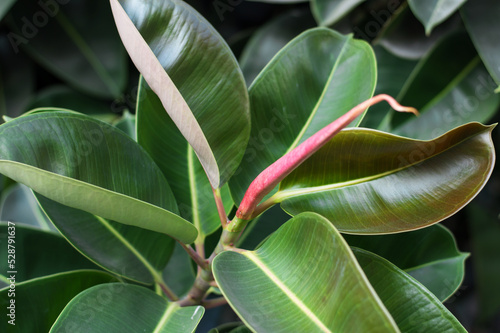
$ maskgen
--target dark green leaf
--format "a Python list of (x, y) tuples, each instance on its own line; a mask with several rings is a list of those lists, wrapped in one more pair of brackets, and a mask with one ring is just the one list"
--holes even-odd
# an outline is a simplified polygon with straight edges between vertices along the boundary
[(457, 128), (436, 139), (429, 141), (418, 141), (368, 129), (349, 129), (341, 132), (282, 181), (280, 189), (269, 202), (282, 202), (282, 207), (292, 215), (305, 211), (314, 211), (330, 219), (340, 231), (348, 233), (371, 234), (392, 233), (417, 229), (436, 223), (450, 216), (467, 204), (481, 189), (489, 178), (494, 164), (495, 154), (491, 139), (492, 126), (485, 126), (478, 123), (471, 123)]
[(468, 254), (459, 252), (453, 236), (446, 228), (440, 225), (434, 225), (427, 228), (410, 232), (390, 235), (363, 236), (343, 235), (349, 245), (367, 250), (383, 257), (419, 281), (440, 300), (444, 301), (454, 293), (461, 285), (464, 275), (464, 262)]
[(11, 11), (12, 17), (10, 22), (14, 32), (10, 36), (15, 51), (21, 48), (48, 70), (81, 91), (100, 97), (114, 98), (118, 96), (125, 87), (127, 76), (127, 64), (125, 52), (121, 44), (112, 20), (109, 4), (105, 1), (92, 2), (79, 0), (67, 1), (42, 1), (18, 0), (16, 4)]
[(45, 108), (60, 108), (78, 111), (78, 112), (86, 114), (96, 119), (110, 123), (116, 121), (120, 117), (112, 112), (116, 111), (113, 107), (113, 105), (88, 96), (77, 91), (69, 87), (60, 85), (56, 85), (42, 90), (31, 102), (28, 109)]
[(8, 12), (12, 6), (17, 0), (3, 0), (0, 4), (0, 19), (1, 21)]
[[(0, 35), (0, 116), (6, 115), (12, 117), (16, 117), (23, 113), (32, 97), (35, 86), (35, 77), (32, 63), (26, 57), (24, 54), (14, 52), (12, 46), (8, 40), (4, 35)], [(0, 119), (0, 123), (4, 121)]]
[(97, 286), (86, 290), (75, 297), (64, 309), (51, 329), (50, 333), (74, 331), (78, 330), (99, 333), (122, 332), (183, 333), (194, 332), (204, 313), (204, 308), (200, 306), (180, 307), (174, 303), (170, 303), (160, 296), (145, 288), (132, 285), (114, 283)]
[[(15, 296), (9, 296), (10, 290), (10, 286), (0, 290), (0, 305), (5, 315), (8, 307), (14, 299), (15, 313), (15, 327), (7, 322), (12, 318), (4, 315), (0, 323), (0, 331), (5, 332), (48, 332), (62, 310), (71, 299), (82, 291), (98, 284), (117, 281), (115, 278), (107, 273), (91, 270), (81, 270), (52, 275), (15, 284)], [(105, 299), (99, 298), (100, 303), (107, 301)], [(89, 314), (88, 310), (85, 314)]]
[(458, 321), (435, 296), (407, 274), (389, 262), (378, 256), (366, 251), (358, 249), (352, 249), (371, 284), (394, 319), (402, 332), (445, 333), (467, 332)]
[(408, 2), (411, 9), (415, 15), (422, 23), (425, 27), (426, 34), (429, 36), (433, 28), (445, 20), (461, 7), (467, 0), (409, 0)]
[(359, 4), (366, 0), (311, 0), (311, 9), (319, 25), (325, 26), (329, 26), (335, 23), (347, 14)]
[(6, 221), (17, 222), (33, 226), (45, 230), (54, 230), (56, 229), (41, 210), (31, 190), (23, 184), (16, 184), (11, 186), (2, 193), (2, 198), (0, 204), (0, 221)]
[(163, 234), (107, 220), (83, 211), (65, 206), (37, 194), (37, 198), (45, 212), (64, 237), (85, 256), (96, 264), (121, 276), (144, 283), (151, 283), (155, 281), (161, 281), (161, 272), (165, 267), (172, 253), (175, 242), (169, 237)]
[[(495, 80), (497, 85), (500, 85), (500, 63), (498, 55), (500, 52), (500, 46), (497, 42), (500, 37), (500, 26), (498, 18), (500, 15), (500, 2), (493, 0), (475, 0), (466, 2), (461, 12), (469, 34), (484, 63), (490, 74)], [(500, 91), (500, 87), (496, 87), (496, 92)]]
[(213, 265), (214, 275), (218, 285), (231, 306), (243, 321), (256, 332), (341, 332), (347, 327), (353, 332), (398, 332), (397, 326), (368, 283), (347, 244), (328, 220), (314, 213), (304, 213), (287, 222), (257, 250), (252, 252), (247, 251), (240, 253), (228, 251), (220, 253), (214, 260)]
[[(0, 259), (2, 263), (7, 263), (9, 244), (15, 247), (15, 256), (16, 262), (15, 267), (17, 283), (43, 276), (68, 271), (80, 269), (96, 269), (97, 267), (85, 258), (78, 252), (63, 238), (58, 234), (28, 227), (16, 223), (13, 228), (9, 229), (7, 223), (2, 222), (0, 225)], [(9, 274), (4, 270), (0, 275), (1, 282), (7, 282)], [(15, 231), (15, 236), (10, 238), (16, 243), (9, 243), (9, 231)], [(14, 226), (10, 222), (9, 226)]]
[(282, 48), (292, 39), (304, 31), (309, 28), (315, 27), (314, 19), (311, 14), (309, 9), (303, 11), (295, 10), (282, 14), (257, 30), (252, 36), (245, 47), (240, 58), (240, 65), (245, 77), (247, 84), (250, 85), (262, 70), (278, 52)]

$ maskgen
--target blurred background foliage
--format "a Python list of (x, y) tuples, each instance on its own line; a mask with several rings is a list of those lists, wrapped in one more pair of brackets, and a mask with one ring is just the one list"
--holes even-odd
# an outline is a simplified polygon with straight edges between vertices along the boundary
[[(225, 39), (239, 60), (248, 86), (273, 56), (289, 41), (307, 29), (318, 26), (325, 26), (366, 41), (373, 46), (378, 61), (378, 83), (375, 93), (387, 93), (397, 98), (402, 104), (417, 107), (422, 114), (418, 119), (394, 113), (385, 105), (376, 105), (367, 115), (361, 125), (419, 139), (430, 139), (466, 122), (496, 123), (499, 119), (500, 51), (500, 2), (491, 0), (451, 0), (442, 5), (443, 1), (411, 0), (281, 0), (259, 1), (227, 0), (189, 0), (188, 2), (212, 23)], [(51, 107), (65, 108), (84, 113), (115, 125), (131, 136), (135, 136), (134, 116), (139, 75), (127, 56), (116, 31), (108, 2), (89, 0), (1, 0), (0, 5), (0, 115), (6, 120), (36, 108)], [(442, 223), (454, 234), (459, 251), (471, 253), (466, 262), (462, 286), (444, 303), (470, 332), (500, 332), (500, 174), (496, 169), (486, 187), (468, 207)], [(0, 175), (0, 220), (23, 223), (31, 226), (21, 230), (20, 242), (36, 242), (47, 249), (47, 255), (31, 253), (22, 280), (64, 270), (93, 267), (64, 241), (39, 208), (30, 190)], [(263, 237), (247, 237), (249, 233), (268, 234), (288, 217), (276, 206), (266, 214), (273, 215), (276, 226), (253, 224), (240, 241), (247, 248), (256, 247)], [(213, 327), (212, 317), (227, 316), (223, 308), (208, 311), (204, 319), (207, 327)], [(66, 257), (58, 258), (59, 266), (36, 265), (49, 261), (63, 251)], [(500, 131), (493, 130), (493, 141), (500, 146)], [(34, 228), (43, 230), (43, 237), (31, 236)], [(352, 244), (359, 244), (355, 237), (346, 239)], [(173, 261), (166, 270), (177, 270)], [(193, 279), (187, 275), (176, 279)]]

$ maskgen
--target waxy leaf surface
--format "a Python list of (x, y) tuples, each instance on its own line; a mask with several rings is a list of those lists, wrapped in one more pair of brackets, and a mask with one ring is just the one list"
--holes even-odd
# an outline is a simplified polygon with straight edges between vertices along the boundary
[[(231, 195), (238, 205), (247, 188), (256, 176), (279, 158), (328, 124), (354, 107), (372, 96), (376, 80), (376, 66), (373, 51), (368, 44), (325, 28), (317, 28), (305, 32), (294, 39), (275, 56), (254, 81), (249, 91), (251, 104), (252, 126), (249, 144), (241, 165), (230, 182)], [(357, 125), (361, 119), (357, 118), (351, 125)]]
[(396, 322), (401, 332), (420, 332), (445, 333), (467, 332), (460, 323), (435, 296), (413, 278), (386, 260), (378, 256), (366, 251), (358, 249), (353, 249), (353, 252), (371, 284)]
[(68, 112), (46, 112), (18, 118), (0, 126), (0, 172), (9, 177), (30, 187), (36, 192), (62, 204), (122, 223), (166, 234), (187, 243), (193, 242), (197, 235), (197, 229), (191, 224), (177, 215), (178, 209), (173, 195), (167, 182), (158, 168), (144, 150), (122, 132), (109, 125), (80, 114)]
[(347, 244), (328, 220), (314, 213), (304, 213), (289, 221), (276, 232), (256, 251), (239, 253), (229, 251), (223, 252), (216, 257), (213, 263), (214, 275), (218, 285), (231, 306), (248, 327), (257, 332), (340, 332), (347, 327), (354, 332), (399, 332), (395, 323), (368, 282)]
[(116, 23), (124, 44), (131, 58), (151, 88), (159, 97), (166, 111), (170, 117), (193, 148), (210, 180), (212, 187), (217, 188), (221, 187), (235, 171), (243, 155), (248, 139), (250, 128), (250, 122), (247, 90), (242, 73), (234, 56), (224, 40), (208, 22), (185, 2), (176, 0), (155, 0), (146, 2), (138, 0), (110, 0)]
[(282, 203), (283, 209), (293, 215), (306, 211), (314, 211), (330, 219), (341, 232), (367, 234), (393, 233), (418, 229), (438, 222), (453, 214), (467, 204), (482, 188), (488, 179), (494, 166), (495, 154), (490, 135), (493, 128), (476, 123), (470, 123), (457, 128), (431, 141), (421, 141), (409, 139), (369, 129), (348, 129), (341, 132), (282, 181), (279, 192), (271, 200)]
[(200, 306), (180, 307), (173, 303), (169, 303), (162, 297), (143, 287), (116, 283), (110, 283), (88, 289), (77, 295), (63, 310), (51, 329), (50, 333), (61, 332), (66, 332), (72, 328), (84, 331), (100, 333), (120, 332), (187, 333), (194, 332), (204, 313), (204, 308)]
[(370, 236), (344, 235), (345, 239), (351, 247), (358, 247), (376, 254), (386, 259), (413, 277), (421, 283), (439, 299), (443, 302), (452, 295), (460, 286), (464, 277), (464, 262), (468, 254), (459, 252), (453, 235), (448, 229), (438, 224), (426, 228), (410, 232), (387, 235), (374, 235)]

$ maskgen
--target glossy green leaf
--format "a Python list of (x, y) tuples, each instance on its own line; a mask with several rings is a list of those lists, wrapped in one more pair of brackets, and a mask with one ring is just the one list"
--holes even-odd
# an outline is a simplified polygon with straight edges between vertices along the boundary
[(17, 51), (21, 48), (49, 71), (74, 87), (86, 93), (99, 97), (113, 98), (118, 97), (125, 87), (127, 76), (127, 66), (126, 55), (113, 23), (109, 6), (105, 1), (92, 2), (79, 0), (73, 1), (42, 1), (18, 0), (11, 10), (12, 17), (10, 21), (13, 31), (9, 36), (13, 49)]
[(83, 211), (63, 205), (37, 194), (36, 196), (40, 204), (53, 223), (67, 240), (86, 257), (98, 265), (116, 274), (135, 281), (149, 284), (160, 279), (161, 272), (165, 267), (172, 254), (175, 242), (167, 235), (136, 227), (104, 219)]
[(410, 276), (386, 260), (378, 256), (366, 251), (358, 249), (353, 249), (353, 252), (371, 284), (394, 319), (402, 332), (417, 332), (442, 333), (447, 332), (451, 333), (462, 332), (467, 332), (459, 322), (434, 295)]
[(256, 332), (341, 332), (347, 327), (354, 332), (399, 332), (396, 325), (369, 284), (346, 243), (328, 220), (314, 213), (304, 213), (287, 222), (256, 251), (239, 253), (229, 251), (220, 253), (214, 260), (213, 265), (215, 279), (229, 303), (243, 321)]
[[(401, 89), (397, 96), (398, 101), (403, 105), (408, 105), (417, 108), (421, 115), (417, 117), (410, 117), (390, 111), (387, 118), (387, 127), (383, 125), (379, 128), (404, 136), (427, 140), (439, 136), (456, 127), (471, 121), (486, 122), (494, 113), (500, 104), (500, 98), (493, 93), (495, 85), (484, 68), (469, 38), (463, 33), (458, 33), (450, 36), (437, 45), (435, 49), (419, 62)], [(438, 70), (440, 75), (434, 75)]]
[(67, 112), (46, 112), (18, 118), (5, 124), (0, 127), (0, 172), (9, 177), (32, 188), (36, 192), (62, 204), (122, 223), (167, 234), (186, 243), (192, 242), (197, 237), (197, 230), (188, 222), (176, 215), (177, 205), (167, 182), (158, 168), (151, 159), (135, 142), (120, 131), (111, 126), (80, 114)]
[(346, 15), (359, 4), (366, 0), (311, 0), (311, 9), (319, 25), (326, 26), (330, 26), (338, 21)]
[[(323, 127), (373, 95), (376, 79), (376, 66), (373, 51), (367, 43), (325, 28), (317, 28), (305, 32), (294, 39), (278, 53), (255, 80), (249, 91), (252, 109), (252, 127), (250, 139), (242, 164), (230, 182), (231, 193), (235, 202), (239, 203), (248, 187), (255, 177), (267, 167)], [(356, 126), (360, 119), (353, 122)]]
[[(23, 54), (14, 52), (8, 39), (4, 35), (0, 35), (0, 116), (6, 115), (12, 117), (17, 117), (25, 111), (28, 104), (33, 95), (35, 87), (35, 75), (33, 65), (27, 57)], [(4, 122), (0, 118), (0, 123)]]
[(471, 123), (457, 128), (431, 141), (418, 141), (368, 129), (351, 129), (342, 131), (282, 181), (279, 191), (271, 201), (280, 202), (285, 211), (293, 215), (306, 211), (314, 211), (330, 219), (340, 231), (348, 233), (371, 234), (392, 233), (417, 229), (436, 223), (453, 214), (467, 204), (482, 188), (488, 179), (493, 169), (495, 154), (491, 139), (491, 132), (494, 126), (485, 126), (478, 123)]
[(60, 108), (74, 110), (88, 115), (96, 119), (110, 123), (116, 121), (119, 117), (114, 103), (108, 103), (88, 96), (69, 87), (60, 85), (56, 85), (47, 88), (39, 92), (31, 102), (27, 110), (42, 108)]
[(51, 329), (51, 333), (72, 331), (79, 330), (98, 333), (120, 332), (187, 333), (194, 332), (204, 313), (204, 308), (200, 306), (180, 307), (176, 304), (167, 302), (164, 298), (145, 288), (126, 284), (113, 283), (98, 286), (88, 289), (79, 294), (65, 307)]
[(224, 40), (208, 22), (185, 2), (177, 0), (157, 0), (146, 2), (135, 0), (111, 0), (115, 20), (125, 46), (135, 64), (154, 92), (158, 95), (170, 117), (193, 148), (207, 174), (213, 188), (220, 188), (235, 171), (242, 158), (248, 139), (250, 128), (248, 94), (242, 73), (234, 56)]
[[(500, 12), (500, 2), (493, 0), (476, 0), (468, 1), (462, 8), (461, 13), (468, 32), (479, 54), (490, 74), (494, 79), (496, 84), (500, 86), (500, 62), (498, 56), (500, 52), (500, 45), (496, 42), (500, 37), (500, 25), (498, 19)], [(496, 92), (500, 91), (500, 87), (496, 87)]]
[(0, 4), (0, 19), (1, 21), (8, 12), (12, 6), (17, 0), (3, 0)]
[(484, 207), (485, 200), (471, 203), (467, 208), (470, 217), (469, 228), (471, 235), (471, 250), (474, 261), (473, 269), (474, 269), (475, 286), (477, 289), (478, 300), (480, 312), (479, 317), (485, 319), (493, 317), (497, 315), (500, 308), (500, 268), (499, 261), (500, 245), (498, 241), (500, 237), (500, 227), (498, 223), (498, 205), (496, 199), (498, 195), (493, 195), (495, 201), (490, 201), (491, 207)]
[[(80, 269), (96, 269), (97, 267), (85, 258), (71, 246), (66, 240), (56, 233), (41, 230), (15, 223), (16, 224), (0, 222), (0, 259), (2, 263), (8, 263), (8, 249), (15, 249), (15, 270), (17, 271), (16, 278), (17, 283), (51, 274)], [(5, 270), (0, 273), (0, 280), (6, 283), (9, 276)], [(10, 238), (13, 242), (9, 243), (9, 232), (15, 231), (15, 236)], [(15, 227), (9, 229), (7, 225)], [(8, 247), (10, 243), (14, 247)]]
[(408, 2), (411, 9), (415, 15), (422, 23), (425, 27), (426, 34), (429, 36), (433, 28), (445, 20), (460, 8), (467, 0), (409, 0)]
[(245, 77), (247, 84), (250, 85), (266, 65), (275, 55), (282, 48), (295, 37), (309, 28), (313, 28), (316, 25), (313, 17), (312, 17), (309, 9), (303, 11), (295, 10), (282, 14), (257, 30), (250, 39), (242, 52), (240, 59), (240, 65)]
[(442, 225), (434, 225), (427, 228), (410, 232), (388, 235), (361, 236), (349, 235), (343, 235), (349, 245), (367, 250), (383, 257), (410, 275), (421, 283), (441, 301), (446, 301), (460, 286), (464, 277), (464, 262), (469, 254), (459, 252), (452, 233)]
[[(149, 154), (160, 168), (172, 189), (177, 201), (181, 216), (193, 223), (199, 231), (198, 241), (202, 241), (205, 236), (210, 234), (219, 228), (221, 224), (210, 183), (194, 151), (166, 113), (160, 101), (144, 80), (141, 79), (139, 85), (137, 112), (137, 128), (138, 142)], [(228, 213), (233, 204), (227, 186), (222, 186), (221, 193), (226, 210)]]
[[(81, 270), (56, 274), (15, 284), (15, 297), (9, 296), (10, 286), (0, 290), (0, 306), (4, 309), (3, 313), (7, 315), (7, 308), (14, 299), (15, 311), (15, 327), (7, 322), (12, 319), (4, 315), (0, 323), (0, 331), (5, 332), (48, 332), (60, 313), (71, 299), (82, 291), (96, 285), (116, 281), (115, 278), (107, 273), (91, 270)], [(101, 303), (106, 300), (100, 299)]]
[(43, 230), (55, 230), (55, 228), (41, 210), (31, 190), (23, 184), (16, 184), (11, 186), (2, 193), (2, 197), (0, 203), (0, 221), (4, 221), (17, 222), (39, 228)]

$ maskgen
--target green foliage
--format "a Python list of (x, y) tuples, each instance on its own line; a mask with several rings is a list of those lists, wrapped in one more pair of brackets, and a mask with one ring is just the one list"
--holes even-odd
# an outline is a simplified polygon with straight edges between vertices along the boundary
[[(5, 123), (0, 125), (0, 222), (0, 304), (7, 312), (0, 324), (1, 332), (196, 332), (466, 332), (472, 320), (447, 309), (465, 278), (463, 241), (438, 222), (453, 226), (455, 215), (473, 199), (468, 216), (482, 325), (498, 311), (498, 264), (495, 187), (487, 184), (495, 166), (494, 125), (485, 125), (499, 110), (498, 18), (500, 6), (492, 0), (463, 1), (315, 0), (281, 0), (244, 1), (116, 0), (94, 2), (89, 0), (2, 1), (0, 9), (0, 113)], [(240, 28), (254, 11), (261, 27)], [(338, 130), (333, 137), (320, 130), (329, 124)], [(301, 162), (288, 171), (281, 166), (296, 158)], [(417, 108), (421, 116), (395, 112), (412, 110), (400, 105)], [(374, 94), (390, 103), (374, 105)], [(228, 303), (222, 313), (207, 310)], [(488, 195), (474, 199), (484, 187)], [(272, 169), (268, 178), (257, 176)]]

